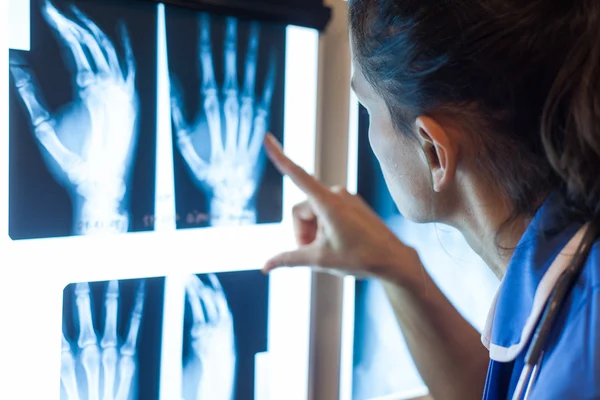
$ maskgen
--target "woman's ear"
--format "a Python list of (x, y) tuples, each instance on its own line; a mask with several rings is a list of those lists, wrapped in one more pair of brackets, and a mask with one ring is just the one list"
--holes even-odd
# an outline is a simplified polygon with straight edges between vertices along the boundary
[(442, 192), (451, 182), (455, 176), (457, 161), (457, 147), (449, 133), (444, 127), (431, 117), (422, 116), (417, 118), (416, 125), (423, 150), (431, 172), (433, 186), (434, 192)]

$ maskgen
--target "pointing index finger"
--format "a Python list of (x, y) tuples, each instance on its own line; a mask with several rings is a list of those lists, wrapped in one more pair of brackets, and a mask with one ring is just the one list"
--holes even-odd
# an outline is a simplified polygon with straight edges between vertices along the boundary
[(284, 154), (281, 145), (271, 133), (267, 133), (264, 142), (266, 151), (270, 159), (280, 173), (287, 176), (308, 196), (318, 200), (322, 200), (330, 194), (330, 190), (302, 168), (296, 164)]

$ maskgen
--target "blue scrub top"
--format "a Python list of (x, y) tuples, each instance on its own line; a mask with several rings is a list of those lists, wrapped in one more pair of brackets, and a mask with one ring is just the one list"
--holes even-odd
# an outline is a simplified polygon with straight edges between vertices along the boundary
[[(482, 340), (490, 352), (490, 361), (483, 400), (511, 399), (519, 378), (524, 362), (524, 357), (532, 335), (533, 323), (540, 311), (540, 305), (549, 295), (564, 266), (552, 266), (554, 261), (569, 242), (576, 243), (576, 235), (581, 234), (582, 225), (577, 223), (565, 223), (561, 220), (560, 203), (557, 194), (548, 197), (525, 232), (514, 252), (490, 312)], [(538, 375), (530, 393), (530, 399), (566, 399), (571, 400), (600, 399), (600, 250), (596, 241), (579, 279), (558, 317), (548, 341)], [(545, 234), (549, 230), (556, 230), (549, 234)]]

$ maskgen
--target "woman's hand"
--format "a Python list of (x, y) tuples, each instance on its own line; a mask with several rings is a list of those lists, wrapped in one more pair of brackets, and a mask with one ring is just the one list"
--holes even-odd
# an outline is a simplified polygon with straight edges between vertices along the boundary
[(332, 273), (348, 274), (360, 277), (368, 276), (381, 278), (401, 284), (418, 276), (422, 268), (417, 252), (402, 243), (375, 213), (359, 196), (351, 194), (345, 189), (340, 187), (328, 188), (321, 183), (284, 155), (280, 145), (272, 135), (268, 134), (265, 141), (265, 147), (270, 159), (281, 173), (288, 176), (308, 197), (306, 201), (295, 206), (293, 210), (295, 235), (299, 248), (294, 251), (282, 253), (270, 259), (262, 271), (267, 272), (279, 267), (309, 266)]

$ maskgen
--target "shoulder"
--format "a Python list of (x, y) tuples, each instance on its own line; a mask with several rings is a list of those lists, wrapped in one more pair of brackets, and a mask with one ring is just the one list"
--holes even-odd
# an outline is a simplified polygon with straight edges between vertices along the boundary
[(586, 261), (584, 268), (578, 281), (580, 285), (583, 285), (591, 290), (595, 288), (600, 288), (600, 238), (594, 244)]
[(532, 393), (532, 398), (566, 398), (575, 400), (594, 399), (600, 398), (600, 334), (600, 245), (596, 243), (591, 251), (581, 275), (570, 296), (563, 308), (552, 332), (537, 380)]

